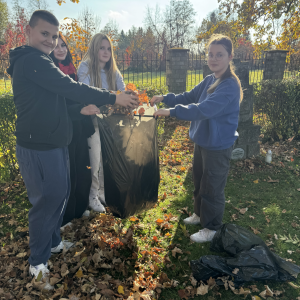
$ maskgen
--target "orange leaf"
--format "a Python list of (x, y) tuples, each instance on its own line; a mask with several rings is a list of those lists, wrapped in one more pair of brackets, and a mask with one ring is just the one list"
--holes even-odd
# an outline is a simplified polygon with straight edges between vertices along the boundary
[(153, 240), (154, 242), (158, 242), (158, 240), (157, 236), (153, 236)]
[(143, 107), (139, 109), (138, 112), (140, 115), (144, 115), (145, 111), (145, 109)]
[(293, 160), (295, 159), (291, 158), (291, 162), (295, 161)]
[(139, 221), (139, 219), (134, 216), (129, 219), (129, 220), (133, 222)]
[(157, 225), (159, 225), (163, 223), (165, 221), (161, 219), (157, 219), (156, 221)]

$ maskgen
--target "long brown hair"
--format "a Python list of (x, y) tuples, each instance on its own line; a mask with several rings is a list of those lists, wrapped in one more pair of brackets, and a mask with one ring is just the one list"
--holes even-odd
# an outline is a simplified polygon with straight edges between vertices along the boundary
[[(240, 102), (242, 101), (243, 97), (243, 92), (240, 80), (239, 79), (235, 73), (235, 69), (233, 64), (231, 60), (226, 71), (222, 74), (220, 78), (219, 78), (211, 85), (207, 91), (209, 94), (213, 93), (218, 85), (224, 80), (231, 77), (235, 78), (240, 88)], [(234, 53), (233, 44), (231, 39), (227, 36), (220, 34), (213, 34), (209, 40), (207, 46), (207, 50), (209, 50), (210, 45), (214, 44), (221, 45), (225, 48), (228, 53), (229, 57), (231, 54), (233, 57)]]
[(99, 62), (98, 55), (101, 45), (102, 40), (106, 40), (110, 43), (111, 51), (111, 57), (109, 61), (105, 65), (104, 69), (106, 73), (107, 78), (107, 82), (110, 90), (117, 90), (116, 81), (116, 73), (119, 72), (114, 56), (113, 47), (111, 40), (106, 34), (96, 33), (93, 37), (89, 45), (89, 48), (82, 61), (86, 61), (88, 64), (88, 71), (86, 75), (90, 77), (91, 83), (95, 87), (102, 88), (101, 74), (101, 70)]

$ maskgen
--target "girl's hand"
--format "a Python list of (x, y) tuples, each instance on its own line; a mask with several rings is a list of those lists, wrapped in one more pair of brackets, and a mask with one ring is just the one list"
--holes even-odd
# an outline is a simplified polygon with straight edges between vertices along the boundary
[(91, 105), (86, 106), (81, 109), (80, 113), (84, 115), (91, 115), (100, 114), (100, 109), (96, 106), (93, 104), (89, 104)]
[(116, 95), (116, 100), (115, 104), (117, 104), (121, 106), (126, 108), (130, 108), (133, 109), (138, 107), (139, 105), (139, 99), (137, 95), (132, 95), (128, 94), (125, 92), (121, 92), (121, 93)]
[(170, 110), (168, 109), (160, 109), (156, 111), (153, 115), (155, 118), (159, 116), (166, 117), (170, 116)]
[(153, 96), (150, 102), (151, 106), (153, 106), (153, 105), (162, 101), (163, 101), (164, 97), (162, 96), (157, 95)]

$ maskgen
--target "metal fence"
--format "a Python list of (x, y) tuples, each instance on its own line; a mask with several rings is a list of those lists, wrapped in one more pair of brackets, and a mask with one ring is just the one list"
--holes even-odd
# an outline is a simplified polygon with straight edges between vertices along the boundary
[[(149, 84), (164, 85), (166, 84), (166, 56), (158, 54), (146, 54), (148, 53), (130, 55), (126, 53), (116, 52), (116, 59), (117, 65), (124, 78), (125, 83), (130, 82), (141, 85)], [(187, 90), (191, 89), (196, 85), (203, 80), (203, 65), (207, 64), (207, 57), (203, 54), (199, 54), (189, 53), (188, 59), (187, 82)], [(259, 59), (251, 54), (246, 53), (244, 54), (237, 54), (236, 58), (249, 62), (249, 83), (252, 84), (259, 82), (263, 79), (264, 65), (265, 58), (263, 54)], [(300, 76), (300, 56), (291, 55), (287, 60), (284, 74), (284, 78)], [(4, 72), (7, 68), (9, 64), (9, 59), (0, 59), (0, 78), (3, 78)], [(81, 55), (75, 64), (77, 68), (82, 58)]]
[(136, 54), (130, 55), (126, 53), (116, 53), (116, 62), (119, 69), (123, 77), (125, 83), (131, 82), (136, 83), (140, 85), (149, 84), (153, 84), (166, 85), (166, 58), (158, 53), (154, 54)]

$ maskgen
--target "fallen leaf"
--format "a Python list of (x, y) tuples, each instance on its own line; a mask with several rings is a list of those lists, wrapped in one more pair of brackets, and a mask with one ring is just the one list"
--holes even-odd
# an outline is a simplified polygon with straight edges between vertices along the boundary
[(255, 217), (250, 215), (249, 218), (251, 219), (255, 219)]
[(81, 255), (85, 250), (85, 246), (82, 251), (78, 252), (75, 253), (74, 258)]
[(197, 285), (197, 281), (191, 274), (190, 279), (190, 281), (193, 286), (196, 286)]
[(84, 277), (83, 276), (83, 272), (81, 268), (76, 272), (75, 276), (78, 278)]
[(207, 285), (201, 284), (197, 289), (197, 290), (196, 294), (199, 295), (204, 295), (208, 293), (208, 290), (209, 286)]
[(140, 220), (136, 217), (134, 216), (129, 219), (131, 222), (135, 222)]
[(289, 285), (294, 288), (297, 289), (300, 287), (291, 282), (288, 282)]
[(258, 234), (262, 232), (258, 231), (259, 230), (253, 227), (250, 227), (251, 229), (254, 233), (254, 234)]
[(252, 182), (256, 184), (259, 182), (259, 179), (255, 180)]
[(269, 180), (266, 182), (271, 183), (279, 183), (279, 179), (275, 180), (274, 180), (269, 176), (268, 175)]
[(248, 208), (241, 208), (243, 209), (239, 209), (239, 211), (241, 214), (245, 214), (247, 212)]
[(176, 247), (172, 250), (171, 250), (173, 258), (174, 257), (176, 257), (176, 253), (181, 254), (183, 254), (182, 250)]
[(266, 215), (266, 219), (267, 223), (270, 223), (270, 219), (269, 218), (268, 219)]
[(282, 213), (286, 213), (286, 209), (285, 208), (282, 212)]
[(267, 299), (268, 296), (273, 297), (273, 293), (267, 285), (265, 285), (266, 290), (263, 291), (259, 294), (262, 298)]
[(278, 238), (277, 234), (274, 234), (274, 237), (277, 241), (278, 239)]
[(251, 300), (261, 300), (261, 298), (259, 296), (255, 295), (253, 296), (251, 296)]
[(181, 299), (185, 299), (188, 300), (189, 298), (187, 294), (186, 296), (186, 293), (184, 289), (180, 289), (182, 290), (178, 290), (178, 295), (179, 295)]
[(212, 288), (213, 287), (216, 285), (215, 279), (211, 277), (210, 277), (208, 281), (207, 282), (208, 286)]
[(239, 271), (239, 270), (240, 269), (236, 268), (231, 272), (236, 275)]
[(256, 285), (251, 285), (250, 287), (252, 290), (252, 292), (259, 292), (259, 291)]
[(231, 217), (234, 221), (238, 219), (238, 216), (235, 214), (234, 213)]
[(120, 294), (124, 294), (124, 289), (122, 285), (119, 285), (118, 288), (118, 293)]
[(164, 223), (164, 220), (163, 220), (159, 218), (159, 219), (156, 220), (157, 225), (162, 225), (160, 224)]

